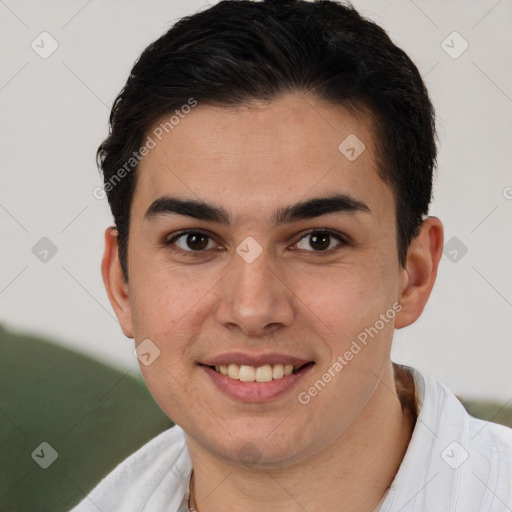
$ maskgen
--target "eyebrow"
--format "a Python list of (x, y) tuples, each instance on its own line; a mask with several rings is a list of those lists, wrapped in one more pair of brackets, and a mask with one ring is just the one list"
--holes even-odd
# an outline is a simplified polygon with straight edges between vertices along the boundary
[[(359, 212), (370, 213), (370, 208), (362, 201), (345, 194), (337, 194), (329, 196), (313, 198), (280, 208), (274, 211), (272, 218), (273, 226), (314, 218), (333, 213), (353, 214)], [(228, 211), (221, 207), (198, 200), (192, 200), (175, 197), (163, 196), (152, 203), (146, 212), (144, 218), (150, 220), (158, 217), (176, 214), (186, 216), (205, 221), (209, 221), (226, 225), (231, 225), (231, 217)]]

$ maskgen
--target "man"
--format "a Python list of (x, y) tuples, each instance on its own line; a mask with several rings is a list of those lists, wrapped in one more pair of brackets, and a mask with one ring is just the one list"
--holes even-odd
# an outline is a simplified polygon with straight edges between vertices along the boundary
[(383, 30), (348, 7), (331, 2), (290, 1), (227, 1), (181, 21), (143, 52), (112, 109), (110, 134), (97, 151), (116, 227), (106, 229), (102, 273), (108, 295), (125, 335), (135, 339), (143, 376), (156, 401), (177, 426), (159, 435), (116, 468), (73, 511), (262, 511), (512, 511), (512, 430), (470, 417), (450, 390), (430, 376), (390, 361), (393, 330), (412, 324), (421, 314), (434, 284), (443, 244), (443, 227), (436, 217), (427, 217), (436, 152), (433, 108), (418, 71), (407, 55), (393, 44)]

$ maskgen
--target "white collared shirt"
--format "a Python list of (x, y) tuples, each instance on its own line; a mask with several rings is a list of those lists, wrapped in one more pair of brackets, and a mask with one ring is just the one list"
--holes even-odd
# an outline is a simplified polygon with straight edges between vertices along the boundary
[[(441, 382), (410, 367), (406, 367), (414, 377), (418, 414), (415, 427), (407, 450), (396, 475), (377, 512), (512, 512), (512, 429), (475, 418), (468, 414), (456, 396)], [(189, 485), (192, 468), (184, 432), (178, 425), (160, 434), (122, 462), (95, 487), (71, 512), (155, 512), (187, 512)]]

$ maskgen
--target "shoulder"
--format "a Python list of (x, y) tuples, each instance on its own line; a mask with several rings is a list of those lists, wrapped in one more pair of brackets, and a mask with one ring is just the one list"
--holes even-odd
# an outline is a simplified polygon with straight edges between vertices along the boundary
[[(185, 439), (184, 431), (177, 425), (160, 434), (139, 449), (122, 462), (97, 485), (71, 512), (97, 512), (98, 507), (102, 510), (130, 512), (142, 510), (149, 503), (154, 502), (154, 506), (151, 510), (159, 510), (159, 504), (162, 499), (162, 493), (178, 496), (184, 494), (191, 468), (191, 464)], [(169, 507), (168, 495), (166, 506)]]
[(433, 444), (440, 455), (441, 467), (451, 473), (452, 485), (451, 494), (453, 503), (462, 504), (469, 510), (487, 511), (508, 511), (512, 505), (512, 429), (504, 426), (477, 418), (468, 413), (463, 404), (446, 385), (430, 376), (423, 376), (426, 394), (425, 405), (430, 412), (426, 416), (432, 420), (436, 426), (437, 438)]
[(461, 402), (447, 386), (435, 378), (410, 367), (403, 366), (414, 376), (414, 392), (417, 411), (417, 419), (409, 445), (386, 500), (380, 510), (387, 512), (452, 512), (456, 511), (473, 512), (510, 512), (512, 508), (512, 429), (476, 418), (469, 414)]
[(465, 411), (468, 419), (467, 450), (467, 460), (464, 465), (461, 486), (465, 485), (468, 492), (475, 487), (487, 492), (488, 499), (494, 501), (493, 510), (503, 510), (498, 506), (506, 504), (509, 508), (504, 510), (512, 510), (512, 428), (475, 418)]
[[(432, 405), (437, 411), (437, 415), (441, 432), (459, 433), (460, 444), (475, 453), (472, 464), (478, 464), (482, 460), (476, 455), (480, 454), (497, 462), (501, 461), (512, 469), (512, 429), (503, 425), (480, 419), (473, 416), (467, 411), (462, 403), (446, 385), (432, 377), (424, 376), (425, 382), (431, 393), (435, 398)], [(466, 457), (469, 463), (470, 461), (470, 457)]]
[(500, 454), (504, 456), (508, 456), (507, 459), (512, 464), (512, 428), (491, 422), (482, 420), (472, 416), (467, 411), (471, 442), (475, 448), (484, 449), (498, 449)]

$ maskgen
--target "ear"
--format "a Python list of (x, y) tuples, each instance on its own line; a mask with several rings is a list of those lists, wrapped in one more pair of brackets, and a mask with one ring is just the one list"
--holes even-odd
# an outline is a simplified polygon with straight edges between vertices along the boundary
[(122, 271), (119, 258), (117, 231), (114, 227), (108, 227), (105, 232), (105, 244), (104, 253), (101, 266), (102, 278), (111, 304), (115, 312), (124, 334), (129, 338), (133, 338), (133, 329), (130, 305), (128, 291), (128, 284), (125, 280)]
[(441, 221), (435, 217), (427, 217), (422, 223), (419, 234), (412, 241), (408, 250), (406, 262), (401, 274), (399, 302), (402, 306), (395, 319), (395, 328), (402, 328), (415, 322), (420, 316), (429, 298), (437, 275), (438, 266), (442, 255), (444, 234)]

